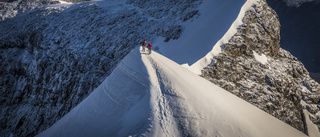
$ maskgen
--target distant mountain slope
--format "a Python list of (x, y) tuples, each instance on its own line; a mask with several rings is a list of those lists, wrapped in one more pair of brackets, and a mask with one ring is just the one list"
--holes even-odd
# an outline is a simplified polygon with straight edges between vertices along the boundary
[(49, 4), (55, 4), (59, 3), (58, 0), (53, 1), (51, 0), (9, 0), (7, 3), (0, 5), (0, 22), (4, 21), (5, 20), (16, 16), (17, 15), (21, 13), (27, 12), (35, 9), (38, 8), (45, 6)]
[[(0, 58), (1, 62), (0, 69), (0, 97), (1, 101), (0, 120), (0, 136), (8, 136), (12, 134), (15, 136), (32, 136), (45, 129), (51, 125), (84, 99), (89, 94), (107, 77), (121, 60), (125, 56), (145, 38), (149, 41), (153, 40), (157, 37), (164, 37), (168, 39), (177, 39), (183, 30), (182, 23), (194, 17), (200, 1), (158, 1), (130, 0), (114, 1), (107, 0), (105, 1), (96, 1), (73, 4), (68, 3), (47, 5), (48, 6), (41, 5), (33, 10), (22, 13), (18, 13), (15, 17), (6, 19), (0, 23)], [(25, 4), (36, 4), (42, 1), (24, 0), (16, 3), (24, 8)], [(9, 7), (8, 12), (15, 11)]]
[(89, 96), (69, 113), (50, 128), (38, 135), (42, 137), (59, 136), (154, 136), (219, 136), (271, 137), (282, 137), (286, 136), (295, 137), (302, 137), (307, 136), (302, 133), (235, 96), (216, 86), (176, 63), (159, 54), (154, 52), (150, 55), (140, 53), (137, 47), (121, 62), (110, 76)]

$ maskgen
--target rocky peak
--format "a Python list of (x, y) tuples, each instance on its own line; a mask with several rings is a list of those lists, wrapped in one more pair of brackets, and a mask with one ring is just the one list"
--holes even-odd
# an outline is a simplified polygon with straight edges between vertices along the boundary
[(238, 31), (233, 37), (227, 44), (223, 45), (225, 53), (231, 56), (236, 57), (244, 54), (247, 55), (253, 55), (253, 51), (254, 51), (260, 54), (263, 53), (270, 56), (275, 57), (277, 56), (279, 51), (280, 45), (280, 25), (278, 17), (275, 11), (270, 8), (264, 1), (260, 1), (259, 4), (254, 6), (253, 9), (246, 12), (246, 16), (243, 19), (244, 25), (240, 26)]
[[(251, 103), (261, 109), (301, 131), (307, 133), (303, 110), (304, 106), (301, 105), (301, 101), (307, 102), (307, 109), (310, 113), (310, 120), (320, 128), (320, 106), (319, 102), (320, 96), (320, 85), (311, 78), (310, 79), (309, 73), (298, 59), (280, 47), (280, 26), (279, 19), (275, 11), (268, 6), (265, 0), (260, 0), (251, 10), (247, 11), (243, 20), (244, 24), (238, 28), (238, 32), (225, 44), (221, 46), (223, 50), (219, 55), (214, 57), (212, 65), (204, 69), (202, 76), (225, 89)], [(261, 61), (261, 58), (266, 60), (266, 62)]]

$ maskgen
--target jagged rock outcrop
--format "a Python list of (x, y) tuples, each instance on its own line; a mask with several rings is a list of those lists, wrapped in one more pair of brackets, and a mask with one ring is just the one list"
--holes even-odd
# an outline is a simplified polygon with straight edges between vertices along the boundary
[[(297, 129), (306, 133), (306, 131), (302, 109), (301, 99), (308, 103), (307, 108), (311, 114), (310, 117), (313, 123), (320, 127), (320, 106), (319, 102), (320, 96), (320, 85), (311, 78), (308, 72), (300, 61), (288, 52), (280, 48), (280, 25), (278, 17), (275, 11), (270, 8), (264, 0), (257, 3), (251, 10), (247, 11), (243, 20), (244, 24), (238, 28), (238, 32), (232, 37), (229, 42), (221, 46), (223, 50), (220, 54), (213, 59), (213, 65), (207, 67), (203, 72), (202, 76), (225, 89), (249, 102), (272, 115), (296, 128)], [(268, 60), (266, 63), (258, 60), (259, 56)]]
[[(155, 37), (163, 36), (168, 40), (178, 38), (183, 30), (181, 23), (192, 18), (197, 6), (202, 2), (197, 0), (180, 2), (181, 1), (144, 2), (144, 0), (128, 0), (126, 4), (113, 5), (105, 8), (98, 5), (93, 2), (83, 3), (75, 5), (70, 9), (66, 9), (66, 7), (40, 8), (4, 21), (0, 23), (0, 59), (1, 63), (0, 68), (0, 105), (1, 109), (0, 114), (0, 136), (33, 136), (47, 128), (58, 120), (80, 102), (111, 73), (113, 69), (121, 60), (125, 56), (143, 40), (153, 41)], [(146, 7), (139, 7), (143, 1)]]

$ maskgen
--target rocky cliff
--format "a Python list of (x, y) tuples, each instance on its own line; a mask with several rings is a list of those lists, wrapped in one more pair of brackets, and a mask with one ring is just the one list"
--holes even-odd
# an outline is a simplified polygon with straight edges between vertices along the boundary
[(238, 32), (225, 44), (221, 46), (223, 50), (219, 55), (213, 58), (213, 64), (204, 69), (202, 76), (225, 89), (251, 103), (261, 109), (301, 131), (306, 133), (307, 129), (304, 120), (303, 108), (300, 103), (302, 100), (308, 103), (306, 107), (309, 112), (312, 122), (320, 127), (320, 85), (310, 77), (308, 72), (300, 61), (288, 52), (280, 48), (280, 26), (279, 19), (275, 11), (268, 6), (265, 0), (262, 0), (248, 11), (243, 19), (244, 24), (238, 28)]
[[(19, 14), (15, 17), (6, 19), (0, 23), (0, 59), (1, 63), (0, 68), (0, 105), (1, 109), (0, 114), (0, 136), (33, 136), (47, 128), (58, 120), (80, 102), (98, 86), (111, 72), (124, 56), (126, 56), (130, 50), (137, 46), (144, 39), (151, 41), (156, 37), (162, 36), (168, 40), (178, 38), (183, 30), (181, 23), (194, 17), (197, 13), (197, 6), (202, 2), (196, 0), (184, 2), (167, 0), (159, 2), (139, 0), (129, 0), (125, 3), (105, 4), (102, 2), (92, 2), (82, 3), (69, 6), (57, 6), (59, 5), (37, 7), (33, 10)], [(26, 3), (34, 1), (23, 1)], [(11, 12), (10, 8), (7, 12)]]

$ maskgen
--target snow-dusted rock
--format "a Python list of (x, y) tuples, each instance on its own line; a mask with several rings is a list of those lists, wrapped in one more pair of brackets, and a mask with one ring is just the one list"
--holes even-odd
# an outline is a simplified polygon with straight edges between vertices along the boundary
[[(300, 61), (288, 52), (280, 48), (280, 24), (277, 14), (267, 4), (265, 0), (261, 0), (258, 4), (254, 6), (251, 10), (247, 11), (245, 17), (243, 18), (244, 24), (240, 26), (237, 33), (226, 44), (222, 45), (222, 53), (213, 58), (213, 64), (205, 69), (202, 75), (209, 80), (249, 102), (272, 115), (296, 128), (301, 131), (307, 132), (306, 125), (303, 115), (303, 108), (300, 103), (302, 99), (307, 102), (307, 110), (309, 111), (312, 122), (320, 127), (319, 107), (320, 85), (311, 78), (308, 72)], [(263, 56), (267, 62), (261, 63), (261, 60), (257, 60), (257, 56)]]

